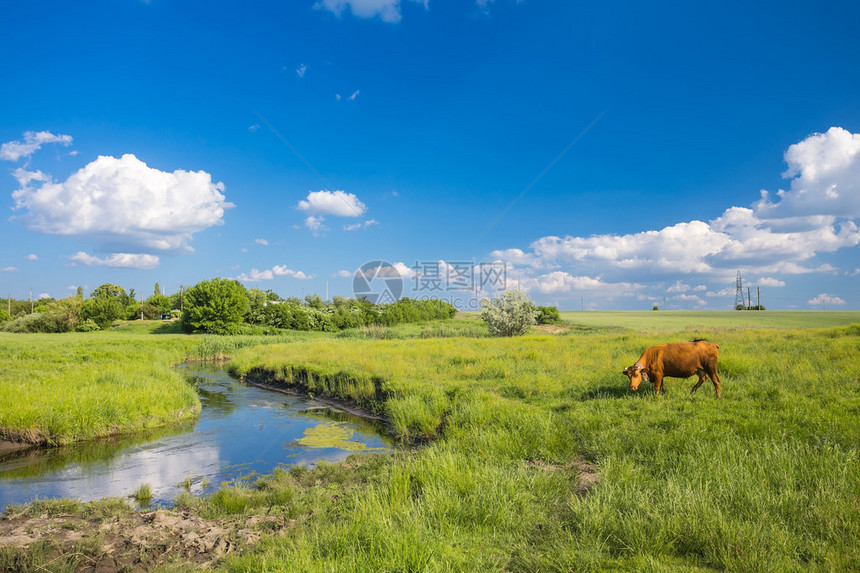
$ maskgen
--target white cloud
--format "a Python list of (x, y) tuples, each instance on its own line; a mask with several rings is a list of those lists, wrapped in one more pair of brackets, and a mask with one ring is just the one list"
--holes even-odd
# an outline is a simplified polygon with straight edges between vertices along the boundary
[(300, 201), (297, 206), (297, 209), (316, 215), (330, 215), (342, 217), (360, 217), (366, 212), (367, 208), (353, 193), (347, 193), (341, 190), (332, 191), (324, 190), (309, 193), (306, 199)]
[(678, 280), (671, 286), (667, 288), (666, 292), (671, 293), (676, 292), (680, 293), (684, 293), (690, 290), (691, 288), (689, 285), (685, 284)]
[(243, 273), (236, 277), (236, 280), (243, 282), (255, 282), (269, 280), (273, 280), (275, 276), (285, 276), (295, 278), (301, 280), (308, 280), (314, 278), (313, 275), (309, 275), (303, 272), (290, 269), (284, 265), (276, 265), (271, 269), (261, 270), (253, 269), (248, 273)]
[[(213, 183), (210, 173), (179, 170), (170, 173), (151, 168), (130, 153), (119, 158), (100, 156), (59, 184), (43, 176), (19, 174), (23, 185), (12, 194), (16, 210), (28, 211), (21, 217), (30, 229), (52, 234), (90, 237), (109, 248), (115, 246), (168, 251), (189, 251), (192, 234), (222, 223), (224, 211), (234, 206), (225, 200), (223, 183)], [(42, 186), (30, 187), (30, 181), (40, 181)]]
[(256, 269), (252, 269), (249, 273), (243, 273), (236, 277), (236, 280), (243, 282), (254, 282), (266, 280), (272, 280), (274, 277), (273, 271), (271, 269), (262, 271)]
[(769, 277), (761, 277), (755, 284), (759, 286), (770, 287), (783, 287), (787, 284), (783, 281), (775, 278)]
[(58, 143), (65, 146), (71, 145), (73, 141), (72, 137), (68, 135), (56, 135), (47, 131), (36, 132), (28, 131), (23, 134), (23, 140), (7, 142), (0, 145), (0, 160), (17, 161), (22, 158), (27, 158), (37, 151), (44, 145), (50, 143)]
[(302, 280), (308, 280), (314, 278), (313, 275), (309, 275), (301, 271), (297, 271), (290, 269), (284, 265), (275, 265), (273, 269), (274, 274), (278, 276), (286, 276)]
[(305, 74), (307, 70), (307, 66), (303, 63), (298, 65), (296, 69), (296, 73), (299, 78), (304, 78)]
[(354, 273), (354, 272), (347, 270), (339, 270), (332, 274), (333, 277), (348, 278), (349, 278), (353, 277)]
[(522, 250), (517, 248), (510, 248), (512, 249), (495, 250), (490, 253), (491, 257), (502, 260), (517, 265), (522, 265), (536, 267), (541, 267), (541, 259), (533, 254), (526, 253)]
[(257, 244), (264, 246), (268, 246), (270, 244), (269, 243), (266, 239), (262, 238), (255, 238), (254, 241)]
[[(574, 276), (564, 271), (554, 271), (535, 277), (521, 277), (520, 283), (523, 289), (528, 292), (533, 290), (543, 294), (554, 294), (580, 292), (590, 292), (608, 296), (621, 296), (634, 294), (642, 286), (634, 283), (609, 283), (602, 281), (600, 277)], [(509, 274), (508, 279), (512, 280)]]
[(25, 257), (27, 261), (34, 261), (38, 260), (38, 256), (35, 254), (30, 254)]
[(736, 287), (726, 287), (717, 292), (711, 291), (706, 292), (705, 296), (710, 297), (721, 297), (734, 296), (736, 293)]
[(353, 231), (358, 230), (364, 228), (368, 228), (378, 223), (379, 222), (373, 219), (369, 219), (364, 221), (363, 223), (357, 223), (348, 225), (344, 225), (343, 230), (346, 231)]
[(822, 293), (807, 301), (807, 304), (815, 306), (837, 305), (841, 306), (847, 304), (842, 298), (824, 293)]
[(159, 264), (160, 260), (158, 256), (142, 253), (114, 253), (103, 259), (90, 255), (82, 251), (68, 258), (74, 263), (79, 263), (88, 266), (102, 266), (120, 268), (132, 268), (146, 270), (156, 268)]
[(17, 272), (18, 270), (16, 267), (12, 266), (8, 266), (1, 269), (3, 272)]
[(773, 202), (768, 191), (762, 191), (762, 198), (756, 205), (756, 209), (762, 216), (779, 217), (824, 215), (860, 218), (860, 136), (838, 127), (832, 127), (824, 134), (814, 134), (788, 148), (784, 157), (789, 167), (782, 176), (792, 179), (789, 190), (779, 190), (777, 194), (778, 200)]
[[(401, 0), (320, 0), (313, 6), (317, 9), (324, 9), (340, 17), (347, 8), (356, 17), (365, 19), (370, 18), (379, 17), (382, 21), (390, 23), (397, 23), (402, 19), (401, 6)], [(412, 0), (410, 1), (421, 3), (427, 8), (428, 4), (428, 0)]]
[(549, 267), (563, 263), (576, 263), (586, 267), (612, 267), (628, 271), (637, 270), (646, 273), (658, 275), (665, 271), (686, 273), (705, 272), (711, 270), (706, 258), (719, 253), (730, 241), (729, 237), (713, 229), (705, 222), (693, 221), (688, 223), (681, 223), (656, 231), (649, 231), (628, 235), (602, 235), (587, 237), (544, 237), (532, 243), (533, 254), (538, 260), (532, 262), (532, 266)]
[(258, 124), (254, 124), (250, 126), (249, 125), (248, 130), (249, 132), (253, 133), (259, 130), (261, 126)]
[(51, 298), (50, 294), (48, 293), (41, 293), (38, 295), (38, 299), (46, 299)]
[(304, 223), (305, 227), (311, 231), (314, 236), (318, 236), (329, 229), (323, 224), (324, 218), (320, 216), (311, 215), (306, 218)]
[[(860, 241), (860, 135), (833, 127), (824, 134), (815, 134), (790, 147), (784, 156), (789, 167), (784, 176), (793, 178), (790, 191), (781, 191), (776, 202), (771, 201), (766, 191), (752, 207), (729, 207), (714, 220), (681, 222), (658, 229), (625, 234), (546, 236), (533, 241), (528, 249), (510, 248), (492, 251), (489, 255), (525, 268), (522, 273), (534, 280), (543, 277), (533, 288), (555, 293), (565, 291), (575, 277), (594, 277), (611, 284), (649, 282), (655, 293), (669, 283), (668, 292), (687, 296), (675, 299), (701, 305), (695, 293), (704, 293), (706, 297), (734, 296), (731, 286), (715, 293), (707, 283), (692, 287), (688, 276), (728, 285), (739, 269), (746, 275), (761, 275), (760, 286), (778, 287), (786, 285), (781, 275), (841, 272), (835, 266), (815, 260), (819, 255), (858, 247)], [(540, 270), (553, 271), (538, 276)]]
[(351, 94), (348, 99), (348, 100), (353, 101), (357, 98), (360, 93), (360, 90), (357, 90)]

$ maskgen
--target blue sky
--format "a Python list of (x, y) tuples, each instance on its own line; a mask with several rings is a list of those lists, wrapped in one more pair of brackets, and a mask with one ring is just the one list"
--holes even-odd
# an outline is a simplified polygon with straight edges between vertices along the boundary
[[(0, 193), (8, 214), (0, 220), (0, 291), (16, 298), (46, 294), (59, 298), (109, 281), (148, 295), (157, 281), (169, 292), (217, 275), (289, 296), (328, 292), (351, 297), (354, 271), (368, 261), (384, 260), (399, 268), (410, 296), (434, 295), (468, 304), (475, 291), (460, 291), (448, 273), (502, 265), (508, 286), (521, 285), (537, 302), (567, 309), (728, 309), (734, 305), (736, 273), (773, 309), (860, 309), (860, 38), (856, 33), (860, 7), (857, 2), (693, 3), (491, 1), (299, 0), (229, 2), (94, 0), (83, 3), (11, 0), (0, 6), (0, 74)], [(434, 268), (444, 279), (433, 292), (415, 290)]]

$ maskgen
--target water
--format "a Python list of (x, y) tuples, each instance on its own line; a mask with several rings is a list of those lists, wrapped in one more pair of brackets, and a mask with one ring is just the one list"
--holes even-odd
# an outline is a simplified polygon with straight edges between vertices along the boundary
[(185, 488), (180, 483), (190, 481), (190, 492), (199, 495), (212, 492), (222, 483), (273, 472), (274, 468), (299, 464), (311, 465), (320, 460), (336, 461), (358, 451), (390, 451), (393, 441), (383, 433), (380, 425), (321, 405), (306, 398), (246, 386), (215, 366), (195, 364), (181, 366), (197, 387), (202, 406), (199, 418), (194, 423), (126, 437), (98, 440), (51, 449), (33, 449), (0, 455), (0, 510), (10, 503), (25, 503), (35, 498), (76, 498), (87, 501), (109, 496), (120, 497), (131, 495), (141, 484), (149, 484), (152, 490), (152, 505), (169, 505), (174, 497)]

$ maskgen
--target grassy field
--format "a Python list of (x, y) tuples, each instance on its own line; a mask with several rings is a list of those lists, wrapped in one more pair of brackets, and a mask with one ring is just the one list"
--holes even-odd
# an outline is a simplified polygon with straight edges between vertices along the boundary
[(0, 333), (0, 351), (4, 359), (0, 363), (0, 440), (50, 444), (54, 445), (169, 423), (195, 416), (200, 406), (196, 394), (170, 367), (186, 358), (187, 348), (177, 336), (157, 337), (146, 333), (124, 332), (54, 335)]
[[(204, 339), (166, 335), (107, 333), (100, 339), (22, 336), (0, 341), (38, 369), (40, 352), (54, 358), (41, 377), (61, 368), (73, 356), (118, 354), (111, 360), (129, 366), (120, 355), (137, 345), (140, 361), (157, 348), (165, 354), (156, 371), (185, 355), (231, 355), (234, 373), (301, 387), (313, 395), (340, 398), (387, 417), (392, 431), (407, 447), (392, 456), (356, 455), (344, 463), (276, 472), (255, 482), (229, 487), (204, 500), (185, 494), (176, 501), (209, 520), (231, 515), (280, 515), (289, 526), (240, 555), (229, 556), (220, 566), (228, 571), (529, 571), (578, 570), (731, 571), (860, 570), (860, 325), (860, 313), (662, 313), (565, 313), (573, 328), (561, 334), (505, 339), (486, 338), (474, 316), (455, 323), (274, 339), (249, 337)], [(716, 400), (709, 386), (690, 397), (692, 381), (666, 380), (666, 395), (657, 397), (647, 382), (633, 395), (622, 372), (650, 344), (688, 340), (696, 335), (719, 343), (723, 399)], [(76, 401), (68, 398), (55, 408), (68, 407)]]
[[(697, 316), (699, 325), (663, 324), (672, 334), (592, 328), (561, 336), (532, 336), (518, 339), (320, 340), (239, 350), (232, 363), (237, 373), (255, 373), (306, 387), (311, 393), (339, 396), (385, 413), (396, 436), (423, 447), (381, 462), (357, 487), (341, 468), (321, 468), (310, 482), (333, 493), (328, 497), (286, 473), (252, 488), (222, 494), (247, 500), (239, 506), (244, 512), (274, 491), (290, 491), (292, 512), (313, 511), (313, 519), (249, 554), (226, 561), (227, 570), (364, 571), (393, 570), (693, 570), (779, 571), (802, 569), (844, 570), (860, 568), (860, 329), (856, 326), (820, 330), (787, 328), (791, 317), (780, 317), (780, 329), (735, 328)], [(647, 345), (687, 339), (691, 333), (720, 343), (724, 399), (717, 401), (709, 387), (690, 397), (691, 382), (669, 379), (666, 396), (654, 397), (648, 385), (631, 395), (621, 369), (633, 362)], [(600, 470), (597, 485), (583, 494), (580, 473), (587, 461)]]
[(826, 328), (860, 322), (860, 311), (616, 311), (564, 311), (560, 313), (564, 321), (577, 325), (607, 327), (611, 326), (643, 331), (673, 331), (698, 328), (716, 329), (721, 328)]

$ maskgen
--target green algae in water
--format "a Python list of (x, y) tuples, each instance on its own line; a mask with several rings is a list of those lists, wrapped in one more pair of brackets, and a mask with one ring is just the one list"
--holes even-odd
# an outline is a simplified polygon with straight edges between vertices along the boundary
[(343, 423), (334, 421), (330, 421), (319, 424), (304, 431), (304, 436), (296, 441), (299, 445), (310, 448), (334, 448), (351, 451), (382, 451), (387, 448), (370, 447), (363, 443), (352, 440), (354, 434), (354, 430), (348, 427)]

